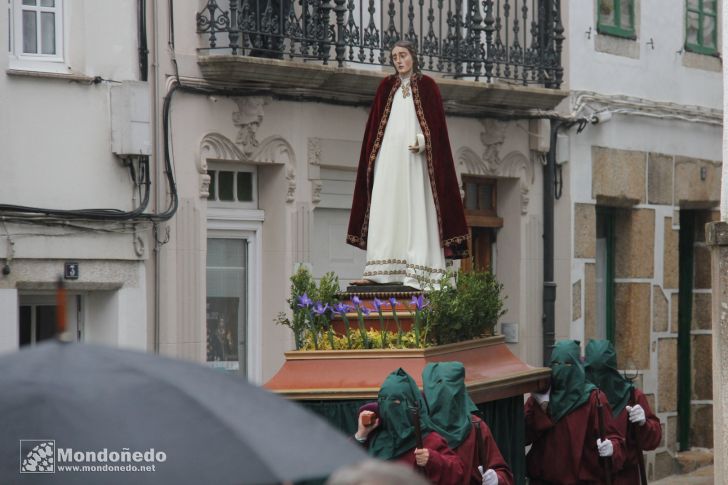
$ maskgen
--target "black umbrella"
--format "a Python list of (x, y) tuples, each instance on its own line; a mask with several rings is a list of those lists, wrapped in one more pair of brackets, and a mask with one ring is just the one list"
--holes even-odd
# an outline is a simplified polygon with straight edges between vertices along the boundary
[(323, 477), (340, 467), (367, 458), (362, 450), (348, 438), (332, 428), (320, 418), (299, 406), (245, 381), (199, 365), (116, 348), (53, 341), (0, 357), (0, 483), (159, 483), (232, 484), (275, 483)]

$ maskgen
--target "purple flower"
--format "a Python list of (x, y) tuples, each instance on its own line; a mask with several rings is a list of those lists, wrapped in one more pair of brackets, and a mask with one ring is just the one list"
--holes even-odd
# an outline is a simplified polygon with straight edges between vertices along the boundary
[(356, 295), (352, 297), (352, 300), (351, 300), (355, 307), (357, 308), (361, 305), (361, 301), (358, 296), (357, 297)]
[(424, 301), (423, 295), (419, 295), (418, 297), (413, 296), (411, 301), (410, 304), (411, 305), (415, 306), (417, 310), (421, 310), (429, 304), (429, 302), (425, 300)]
[(333, 312), (339, 314), (344, 315), (352, 308), (344, 303), (340, 302), (333, 306)]
[(389, 303), (392, 309), (394, 310), (398, 304), (398, 303), (395, 297), (392, 297), (389, 299)]
[(362, 306), (358, 308), (360, 309), (362, 314), (365, 315), (365, 316), (370, 314), (371, 313), (371, 309), (363, 305)]
[(304, 293), (304, 294), (298, 297), (298, 306), (302, 308), (309, 308), (313, 303), (306, 293)]
[(381, 309), (384, 304), (384, 302), (375, 297), (373, 301), (373, 304), (375, 308), (377, 311), (381, 311)]
[(316, 315), (321, 315), (325, 314), (329, 307), (329, 305), (328, 304), (322, 305), (322, 302), (319, 301), (314, 305), (313, 310)]

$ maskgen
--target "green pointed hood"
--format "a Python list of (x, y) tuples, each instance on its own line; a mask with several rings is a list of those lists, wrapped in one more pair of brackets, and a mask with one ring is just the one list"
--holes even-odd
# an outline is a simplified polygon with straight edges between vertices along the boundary
[(590, 394), (596, 387), (586, 379), (585, 371), (580, 359), (580, 351), (579, 342), (574, 340), (564, 340), (557, 342), (552, 352), (550, 363), (552, 371), (552, 380), (550, 393), (549, 412), (553, 420), (557, 422), (568, 413), (584, 404), (589, 398)]
[(417, 404), (420, 409), (420, 423), (423, 437), (433, 429), (429, 419), (426, 405), (414, 380), (403, 369), (399, 368), (388, 376), (383, 383), (378, 394), (379, 416), (381, 423), (378, 430), (374, 433), (369, 448), (369, 453), (379, 459), (386, 460), (398, 457), (403, 453), (415, 447), (416, 443), (414, 428), (411, 416), (411, 410)]
[(472, 428), (470, 415), (478, 410), (468, 394), (465, 385), (465, 370), (463, 364), (459, 362), (439, 362), (427, 364), (423, 372), (423, 388), (426, 401), (429, 408), (429, 416), (436, 431), (446, 439), (450, 448), (456, 448), (466, 439)]
[(634, 388), (633, 384), (622, 376), (617, 369), (616, 353), (612, 343), (607, 340), (590, 340), (586, 347), (585, 354), (585, 367), (587, 378), (605, 394), (612, 409), (613, 415), (617, 416), (627, 404)]

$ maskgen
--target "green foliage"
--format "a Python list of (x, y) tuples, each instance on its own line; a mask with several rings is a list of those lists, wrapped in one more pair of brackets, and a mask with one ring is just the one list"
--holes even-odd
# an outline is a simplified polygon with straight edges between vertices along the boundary
[(338, 301), (339, 283), (338, 276), (330, 271), (321, 277), (318, 286), (310, 271), (302, 264), (290, 278), (291, 283), (290, 296), (287, 300), (291, 313), (291, 318), (284, 312), (280, 312), (274, 321), (278, 324), (290, 327), (294, 334), (296, 349), (303, 348), (305, 330), (311, 330), (318, 335), (324, 327), (328, 325), (328, 316), (323, 316), (312, 315), (310, 309), (299, 307), (299, 298), (305, 294), (314, 302), (319, 301), (332, 307)]
[(441, 345), (477, 338), (492, 333), (497, 321), (504, 313), (504, 299), (501, 295), (503, 287), (490, 272), (481, 271), (461, 272), (456, 275), (457, 285), (454, 284), (454, 276), (451, 272), (443, 279), (439, 289), (430, 289), (427, 294), (430, 303), (427, 309), (427, 320), (429, 328), (429, 338), (432, 344)]
[[(331, 308), (338, 302), (339, 282), (337, 276), (331, 272), (325, 274), (317, 284), (310, 272), (302, 265), (291, 277), (290, 296), (287, 301), (290, 309), (290, 317), (284, 312), (279, 313), (276, 322), (291, 328), (294, 333), (297, 350), (338, 350), (372, 348), (421, 348), (433, 345), (440, 345), (474, 339), (491, 334), (500, 317), (505, 313), (503, 287), (490, 272), (480, 271), (449, 273), (441, 280), (439, 288), (430, 287), (426, 292), (425, 300), (430, 302), (420, 311), (412, 304), (407, 305), (415, 324), (411, 331), (401, 333), (397, 311), (393, 314), (398, 331), (365, 330), (362, 316), (358, 315), (359, 331), (349, 331), (347, 335), (334, 334), (331, 328)], [(299, 307), (299, 298), (305, 293), (313, 303), (329, 304), (329, 310), (323, 315), (316, 315), (312, 309)], [(351, 328), (348, 319), (344, 318), (346, 328)]]

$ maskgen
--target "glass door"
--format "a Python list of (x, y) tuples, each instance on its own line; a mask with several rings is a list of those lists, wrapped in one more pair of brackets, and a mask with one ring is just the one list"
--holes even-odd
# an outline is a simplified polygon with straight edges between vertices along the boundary
[(206, 310), (206, 334), (207, 362), (212, 367), (238, 372), (247, 376), (247, 326), (248, 304), (248, 240), (243, 238), (208, 238), (207, 243), (207, 287)]

